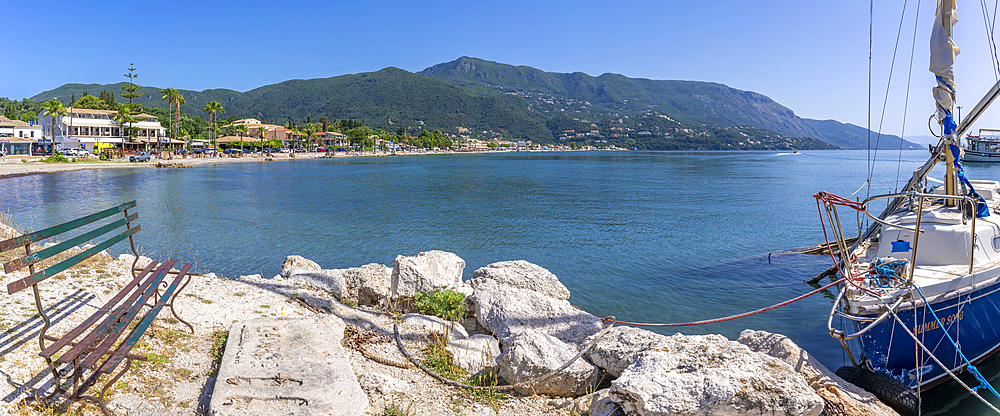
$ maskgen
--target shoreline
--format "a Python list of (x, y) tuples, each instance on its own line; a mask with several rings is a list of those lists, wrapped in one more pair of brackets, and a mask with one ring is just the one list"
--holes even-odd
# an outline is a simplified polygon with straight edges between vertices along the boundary
[[(259, 154), (235, 158), (229, 157), (203, 157), (199, 158), (189, 157), (176, 157), (172, 159), (153, 159), (148, 162), (128, 162), (127, 160), (101, 161), (93, 157), (70, 163), (50, 163), (40, 162), (41, 158), (36, 156), (29, 157), (11, 156), (0, 159), (0, 179), (27, 176), (37, 174), (94, 169), (156, 168), (158, 164), (174, 165), (168, 167), (193, 167), (216, 164), (258, 162), (266, 162)], [(339, 154), (327, 157), (327, 153), (297, 153), (294, 158), (285, 153), (281, 153), (272, 155), (273, 161), (291, 161), (301, 159), (318, 159), (322, 158), (335, 159), (361, 157), (375, 157), (452, 154), (459, 154), (463, 152), (443, 151), (435, 152), (385, 153)]]

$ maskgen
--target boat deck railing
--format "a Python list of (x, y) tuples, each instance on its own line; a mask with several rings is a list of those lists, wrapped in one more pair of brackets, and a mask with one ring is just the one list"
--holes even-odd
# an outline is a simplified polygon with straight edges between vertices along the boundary
[[(866, 217), (883, 226), (905, 230), (915, 233), (911, 253), (908, 283), (912, 284), (913, 280), (916, 256), (919, 244), (919, 234), (926, 232), (920, 228), (925, 202), (930, 199), (933, 203), (942, 200), (952, 200), (964, 206), (968, 205), (973, 209), (969, 211), (963, 209), (962, 224), (966, 223), (965, 212), (971, 212), (972, 227), (970, 248), (975, 246), (975, 209), (976, 201), (973, 197), (957, 195), (931, 194), (914, 192), (905, 192), (872, 196), (861, 203), (864, 209), (860, 210)], [(837, 299), (834, 303), (828, 318), (828, 331), (832, 337), (839, 340), (845, 349), (849, 352), (846, 341), (859, 337), (885, 320), (903, 303), (904, 297), (899, 297), (891, 306), (886, 304), (887, 310), (875, 318), (853, 315), (844, 311), (838, 310), (844, 300), (846, 290), (841, 290)], [(869, 202), (892, 199), (889, 204), (896, 206), (902, 206), (899, 202), (908, 203), (911, 210), (916, 200), (916, 223), (913, 229), (872, 215), (867, 209)], [(848, 250), (846, 244), (835, 207), (827, 204), (826, 209), (827, 216), (834, 228), (843, 264), (847, 266), (848, 274), (853, 274), (854, 266), (853, 250)], [(849, 334), (833, 327), (833, 318), (835, 314), (857, 322), (870, 322), (865, 327), (854, 333)], [(973, 272), (974, 250), (970, 250), (969, 259), (969, 273)], [(860, 238), (855, 242), (854, 249), (859, 247), (862, 242)], [(845, 276), (848, 280), (853, 279), (853, 275)], [(853, 355), (848, 354), (854, 362)]]

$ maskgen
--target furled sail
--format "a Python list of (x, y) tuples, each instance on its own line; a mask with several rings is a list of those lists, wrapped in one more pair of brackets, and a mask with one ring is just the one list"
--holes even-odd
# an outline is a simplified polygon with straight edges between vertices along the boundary
[(955, 86), (954, 67), (955, 57), (961, 52), (952, 39), (953, 26), (958, 22), (954, 0), (938, 0), (937, 9), (930, 42), (930, 71), (936, 75), (937, 84), (933, 89), (933, 94), (937, 104), (937, 114), (944, 127), (946, 135), (952, 134), (957, 126), (952, 114), (954, 106), (955, 94)]

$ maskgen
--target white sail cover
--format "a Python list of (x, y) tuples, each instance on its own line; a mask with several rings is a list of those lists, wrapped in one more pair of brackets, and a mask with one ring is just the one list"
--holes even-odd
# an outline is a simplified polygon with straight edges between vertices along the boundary
[(945, 124), (946, 134), (954, 130), (952, 115), (954, 105), (955, 93), (954, 62), (960, 51), (952, 39), (953, 26), (958, 22), (954, 0), (938, 0), (935, 21), (932, 30), (930, 42), (930, 71), (935, 74), (938, 83), (933, 89), (933, 94), (937, 104), (937, 114), (941, 122)]

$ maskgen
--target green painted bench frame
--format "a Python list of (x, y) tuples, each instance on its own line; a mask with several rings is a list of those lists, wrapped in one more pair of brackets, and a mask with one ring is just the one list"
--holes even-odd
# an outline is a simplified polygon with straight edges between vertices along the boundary
[[(140, 271), (136, 266), (139, 256), (136, 250), (133, 237), (142, 227), (133, 223), (139, 216), (128, 212), (137, 206), (134, 200), (105, 210), (32, 233), (0, 241), (0, 253), (19, 248), (24, 248), (25, 256), (2, 264), (7, 274), (28, 267), (28, 276), (7, 284), (8, 293), (13, 294), (29, 287), (33, 289), (35, 304), (44, 324), (38, 338), (41, 353), (54, 377), (54, 391), (46, 397), (35, 396), (26, 399), (48, 401), (60, 393), (72, 399), (96, 402), (105, 415), (110, 415), (105, 402), (105, 395), (109, 387), (130, 369), (133, 360), (148, 360), (143, 356), (129, 353), (164, 306), (168, 306), (175, 318), (194, 332), (193, 326), (179, 317), (174, 308), (174, 300), (190, 281), (190, 264), (181, 265), (178, 272), (173, 270), (178, 261), (173, 259), (163, 263), (152, 262)], [(47, 279), (126, 239), (136, 260), (131, 265), (133, 280), (123, 288), (109, 301), (72, 330), (59, 338), (45, 334), (52, 324), (42, 304), (38, 284)], [(100, 238), (111, 233), (106, 240), (43, 269), (36, 270), (37, 263), (49, 259), (83, 243)], [(32, 244), (75, 230), (81, 234), (32, 253)], [(112, 374), (123, 361), (127, 364), (106, 383), (96, 396), (84, 394), (105, 374)], [(103, 220), (111, 222), (84, 233), (83, 226)], [(71, 386), (68, 390), (63, 386), (64, 380)], [(117, 214), (123, 214), (122, 218), (115, 220)], [(175, 275), (169, 282), (167, 275)]]

